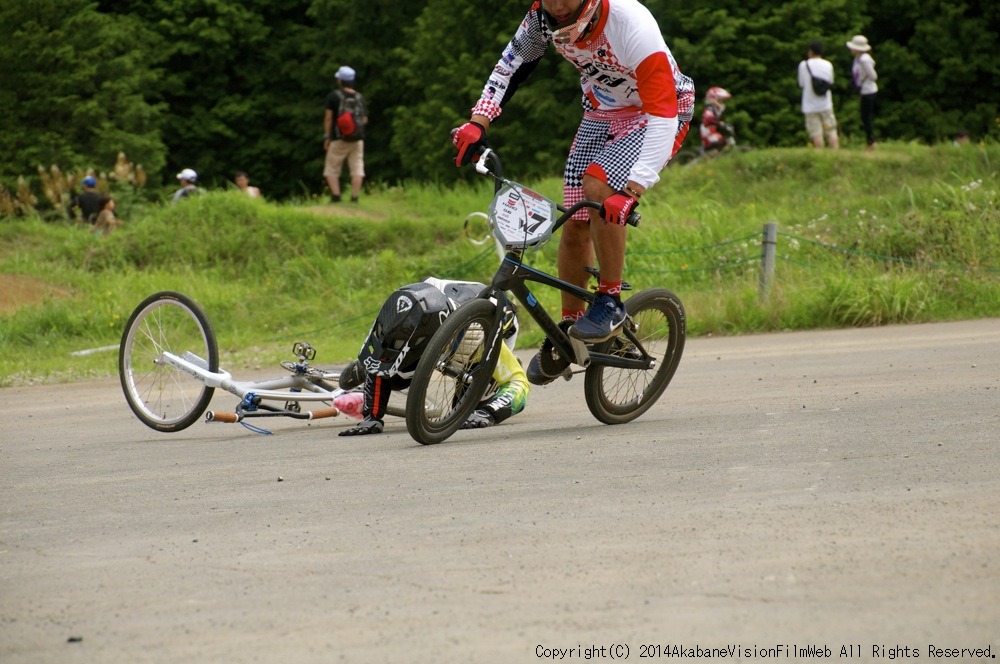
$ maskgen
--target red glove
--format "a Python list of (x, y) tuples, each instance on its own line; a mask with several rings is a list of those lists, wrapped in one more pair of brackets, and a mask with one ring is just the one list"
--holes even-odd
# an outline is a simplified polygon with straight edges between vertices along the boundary
[(621, 193), (616, 193), (606, 199), (602, 205), (600, 211), (601, 217), (608, 223), (613, 223), (625, 226), (630, 215), (638, 206), (639, 202), (631, 197)]
[(478, 123), (469, 121), (465, 123), (452, 134), (453, 144), (457, 147), (458, 151), (455, 161), (456, 166), (465, 166), (478, 156), (479, 149), (488, 145), (486, 137), (486, 129)]

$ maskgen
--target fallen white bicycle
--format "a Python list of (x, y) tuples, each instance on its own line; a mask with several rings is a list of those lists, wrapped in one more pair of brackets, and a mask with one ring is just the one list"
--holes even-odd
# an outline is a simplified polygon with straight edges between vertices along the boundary
[[(119, 349), (119, 376), (128, 405), (141, 422), (159, 432), (176, 432), (187, 428), (204, 415), (207, 422), (239, 423), (261, 433), (269, 432), (247, 423), (246, 418), (285, 417), (308, 420), (333, 417), (341, 413), (334, 402), (340, 397), (356, 392), (365, 378), (353, 371), (342, 372), (320, 369), (310, 364), (317, 352), (306, 342), (296, 342), (293, 347), (294, 361), (280, 362), (288, 374), (264, 380), (238, 381), (219, 366), (219, 352), (214, 330), (202, 308), (191, 298), (181, 293), (166, 291), (153, 294), (138, 305), (125, 326)], [(237, 396), (239, 400), (233, 412), (206, 411), (217, 388)], [(388, 414), (404, 417), (402, 405), (390, 404)], [(347, 400), (356, 406), (358, 398)]]

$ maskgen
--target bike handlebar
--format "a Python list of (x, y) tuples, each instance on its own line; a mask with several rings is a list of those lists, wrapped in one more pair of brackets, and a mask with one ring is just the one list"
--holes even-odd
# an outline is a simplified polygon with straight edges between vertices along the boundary
[(310, 411), (310, 419), (318, 419), (338, 416), (340, 413), (339, 409), (334, 407), (329, 408), (321, 409)]
[[(243, 419), (243, 415), (238, 413), (211, 411), (206, 411), (206, 422), (234, 423), (238, 423)], [(330, 407), (306, 412), (299, 414), (292, 414), (290, 415), (302, 419), (307, 419), (311, 420), (335, 417), (340, 414), (340, 410), (335, 407)], [(281, 414), (289, 414), (282, 412)]]
[[(499, 191), (505, 180), (502, 174), (502, 165), (499, 157), (495, 151), (488, 147), (484, 147), (479, 150), (474, 162), (476, 172), (493, 177), (495, 181), (495, 192)], [(557, 209), (564, 213), (559, 223), (555, 224), (554, 230), (558, 229), (565, 221), (569, 219), (580, 209), (588, 208), (600, 211), (603, 204), (590, 200), (582, 200), (568, 209), (558, 204)], [(626, 224), (638, 228), (642, 217), (638, 211), (633, 211), (626, 220)], [(487, 162), (491, 162), (493, 166), (492, 170)]]

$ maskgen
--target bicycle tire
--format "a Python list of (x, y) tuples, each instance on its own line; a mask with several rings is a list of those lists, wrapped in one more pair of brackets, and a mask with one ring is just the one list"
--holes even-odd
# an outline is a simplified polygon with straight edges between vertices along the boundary
[(218, 347), (214, 331), (205, 313), (195, 301), (179, 292), (163, 291), (150, 296), (137, 306), (129, 318), (122, 335), (119, 352), (119, 377), (126, 401), (139, 420), (152, 429), (163, 432), (177, 432), (185, 429), (200, 418), (210, 403), (214, 390), (182, 371), (157, 361), (164, 350), (180, 356), (190, 353), (200, 359), (203, 367), (212, 372), (218, 371)]
[(670, 161), (669, 165), (687, 166), (699, 160), (702, 155), (699, 151), (692, 149), (687, 149), (678, 152)]
[[(448, 317), (431, 338), (426, 349), (417, 366), (408, 391), (406, 406), (406, 421), (408, 432), (418, 443), (426, 445), (440, 443), (457, 431), (480, 402), (491, 382), (493, 372), (499, 357), (499, 328), (501, 323), (497, 315), (497, 306), (488, 300), (474, 300), (462, 305)], [(461, 373), (467, 380), (445, 373), (441, 368), (447, 368), (450, 373)]]
[[(638, 326), (635, 333), (645, 350), (658, 361), (654, 369), (645, 370), (621, 368), (592, 364), (586, 369), (584, 388), (586, 402), (592, 414), (601, 422), (607, 424), (620, 424), (632, 421), (644, 413), (659, 399), (675, 373), (681, 359), (686, 335), (686, 318), (682, 303), (674, 293), (665, 289), (654, 288), (641, 291), (625, 302), (626, 310)], [(636, 349), (623, 334), (595, 346), (595, 352), (625, 356)]]

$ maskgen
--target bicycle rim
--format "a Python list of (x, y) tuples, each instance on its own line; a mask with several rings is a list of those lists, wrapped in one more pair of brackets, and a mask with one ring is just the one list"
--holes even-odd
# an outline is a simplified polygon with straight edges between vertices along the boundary
[(191, 299), (179, 293), (161, 292), (148, 297), (133, 312), (124, 330), (119, 353), (119, 375), (124, 394), (132, 411), (144, 424), (158, 431), (173, 432), (186, 428), (199, 419), (207, 407), (214, 391), (193, 377), (160, 361), (163, 352), (169, 352), (193, 362), (213, 372), (218, 370), (218, 349), (213, 329), (201, 308)]
[(435, 444), (447, 439), (462, 425), (480, 401), (490, 382), (499, 354), (499, 324), (496, 306), (487, 300), (475, 300), (465, 304), (449, 317), (431, 339), (418, 365), (408, 392), (406, 407), (406, 421), (409, 434), (420, 444)]
[[(586, 370), (584, 390), (588, 407), (598, 420), (607, 424), (619, 424), (633, 420), (649, 409), (663, 393), (673, 376), (681, 359), (686, 333), (686, 321), (683, 307), (676, 295), (666, 289), (648, 289), (637, 294), (626, 302), (626, 308), (636, 325), (635, 334), (645, 351), (656, 360), (655, 367), (647, 370), (618, 368), (593, 364)], [(638, 350), (624, 334), (598, 345), (594, 351), (624, 357), (637, 358)]]

